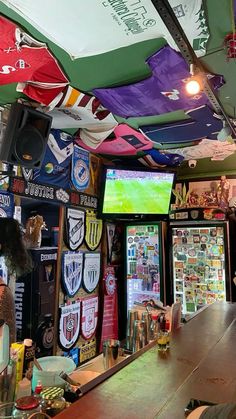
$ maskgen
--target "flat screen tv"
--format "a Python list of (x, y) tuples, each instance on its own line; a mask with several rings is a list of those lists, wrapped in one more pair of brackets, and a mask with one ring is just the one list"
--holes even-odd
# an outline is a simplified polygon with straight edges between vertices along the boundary
[(109, 167), (105, 167), (103, 172), (102, 185), (103, 189), (102, 192), (100, 208), (100, 216), (116, 216), (159, 215), (163, 215), (168, 214), (174, 178), (174, 173), (162, 171), (154, 171), (141, 169), (129, 169)]

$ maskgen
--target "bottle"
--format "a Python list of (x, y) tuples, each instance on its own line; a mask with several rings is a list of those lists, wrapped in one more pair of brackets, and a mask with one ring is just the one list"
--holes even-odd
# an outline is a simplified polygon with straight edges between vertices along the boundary
[(40, 398), (40, 393), (42, 392), (43, 388), (41, 380), (39, 380), (38, 379), (37, 384), (34, 391), (34, 396)]
[(18, 382), (17, 390), (16, 395), (16, 400), (17, 400), (23, 397), (30, 396), (31, 396), (31, 382), (28, 378), (24, 377), (23, 379)]
[(152, 340), (156, 340), (158, 336), (158, 315), (156, 314), (152, 314), (151, 318), (150, 329), (150, 338), (151, 342)]
[(24, 352), (23, 371), (23, 377), (25, 377), (29, 379), (30, 381), (32, 378), (33, 370), (33, 366), (35, 355), (35, 349), (33, 345), (32, 339), (24, 339), (23, 343), (24, 345)]
[(161, 312), (163, 313), (160, 313), (159, 318), (158, 316), (159, 329), (165, 331), (166, 329), (166, 322), (165, 313)]

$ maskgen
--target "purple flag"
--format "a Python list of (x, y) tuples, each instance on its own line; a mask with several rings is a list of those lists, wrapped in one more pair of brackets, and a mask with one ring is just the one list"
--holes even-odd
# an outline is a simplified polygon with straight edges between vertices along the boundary
[[(168, 46), (165, 46), (149, 58), (147, 62), (152, 71), (152, 76), (146, 79), (133, 84), (118, 87), (99, 89), (94, 89), (93, 94), (100, 99), (101, 103), (114, 114), (124, 117), (129, 117), (148, 116), (161, 114), (181, 109), (186, 110), (190, 110), (202, 105), (209, 104), (207, 96), (203, 93), (193, 96), (187, 96), (185, 89), (186, 79), (190, 78), (189, 67), (181, 55)], [(210, 82), (215, 90), (224, 84), (223, 77), (219, 75), (211, 76)]]

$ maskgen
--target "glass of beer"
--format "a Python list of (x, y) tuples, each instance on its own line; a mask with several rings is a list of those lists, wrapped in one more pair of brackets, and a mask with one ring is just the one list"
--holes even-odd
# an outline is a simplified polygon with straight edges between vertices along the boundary
[(165, 330), (161, 330), (158, 332), (157, 343), (158, 347), (158, 351), (162, 352), (166, 352), (169, 347), (169, 332)]

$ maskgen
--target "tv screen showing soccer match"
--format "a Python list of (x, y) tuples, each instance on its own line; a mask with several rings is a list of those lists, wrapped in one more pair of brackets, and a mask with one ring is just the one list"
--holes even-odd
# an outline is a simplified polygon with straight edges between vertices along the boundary
[(128, 170), (112, 168), (107, 168), (105, 174), (105, 181), (102, 214), (168, 214), (172, 189), (173, 185), (174, 177), (173, 173), (136, 170)]

